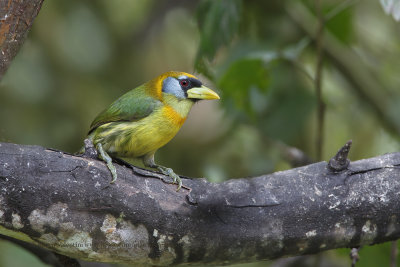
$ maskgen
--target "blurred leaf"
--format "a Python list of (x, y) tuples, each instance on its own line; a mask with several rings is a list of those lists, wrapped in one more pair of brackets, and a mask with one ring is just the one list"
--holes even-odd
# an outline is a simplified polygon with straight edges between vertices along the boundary
[(197, 16), (201, 38), (195, 66), (200, 71), (205, 70), (202, 67), (204, 63), (200, 63), (205, 59), (212, 59), (218, 49), (222, 46), (227, 44), (231, 41), (238, 30), (241, 14), (242, 4), (242, 0), (205, 0), (199, 3), (197, 11)]
[(234, 104), (237, 109), (246, 111), (248, 114), (252, 114), (256, 111), (260, 109), (260, 99), (262, 99), (262, 95), (266, 93), (268, 88), (269, 80), (268, 72), (264, 66), (263, 59), (244, 58), (236, 61), (230, 65), (230, 66), (222, 76), (218, 83), (218, 87), (223, 90), (224, 95), (233, 100)]
[(315, 98), (312, 92), (302, 85), (299, 81), (300, 74), (296, 75), (296, 70), (292, 63), (285, 61), (280, 61), (268, 70), (271, 78), (267, 97), (264, 101), (268, 101), (268, 105), (265, 111), (258, 116), (257, 123), (260, 130), (267, 136), (274, 139), (283, 141), (288, 144), (298, 146), (306, 151), (308, 150), (302, 146), (300, 141), (302, 134), (307, 128), (307, 123), (315, 107)]
[(311, 39), (307, 37), (304, 37), (299, 41), (292, 45), (290, 45), (286, 48), (283, 50), (282, 55), (285, 59), (291, 60), (295, 60), (299, 58), (299, 57), (307, 46), (311, 43)]
[(265, 116), (260, 119), (259, 123), (262, 130), (265, 133), (270, 137), (284, 142), (290, 144), (294, 144), (294, 142), (299, 136), (306, 126), (306, 122), (310, 116), (311, 112), (315, 107), (315, 100), (312, 94), (305, 90), (297, 87), (296, 90), (281, 90), (287, 92), (271, 95), (271, 101), (272, 103), (269, 108), (269, 112)]
[(393, 17), (396, 21), (400, 21), (400, 1), (398, 0), (380, 0), (381, 5), (383, 8), (386, 14), (390, 15), (394, 16)]
[[(323, 14), (325, 21), (325, 28), (337, 38), (344, 43), (350, 43), (353, 39), (354, 36), (353, 31), (354, 18), (353, 13), (353, 9), (349, 7), (353, 4), (353, 0), (344, 0), (342, 1), (322, 1)], [(315, 1), (301, 0), (306, 8), (317, 18), (315, 6)]]
[[(349, 43), (351, 42), (353, 37), (354, 37), (353, 32), (353, 9), (349, 8), (343, 10), (339, 13), (326, 22), (326, 26), (329, 31), (333, 34), (341, 41), (345, 43)], [(330, 7), (329, 11), (334, 10), (336, 6), (335, 6), (331, 8)], [(336, 2), (335, 5), (339, 5)]]
[(274, 51), (256, 51), (258, 52), (253, 52), (249, 54), (248, 58), (257, 59), (261, 60), (266, 64), (270, 63), (272, 61), (280, 58), (280, 54), (278, 52)]

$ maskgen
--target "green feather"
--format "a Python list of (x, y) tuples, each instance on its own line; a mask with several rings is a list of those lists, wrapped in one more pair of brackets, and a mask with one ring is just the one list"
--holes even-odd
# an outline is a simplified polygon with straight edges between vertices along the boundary
[(162, 106), (162, 102), (154, 97), (150, 96), (146, 93), (146, 87), (143, 85), (128, 92), (111, 104), (111, 106), (102, 112), (95, 118), (90, 127), (89, 134), (98, 127), (109, 122), (136, 121), (145, 117), (149, 115), (158, 107)]

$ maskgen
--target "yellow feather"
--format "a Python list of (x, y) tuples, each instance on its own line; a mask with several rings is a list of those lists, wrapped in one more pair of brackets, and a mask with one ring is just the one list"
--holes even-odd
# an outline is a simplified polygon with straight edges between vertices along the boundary
[(186, 117), (183, 117), (178, 114), (171, 106), (165, 106), (163, 109), (163, 117), (164, 115), (166, 119), (170, 121), (174, 124), (180, 128), (182, 126), (186, 119)]
[(117, 156), (124, 157), (141, 157), (160, 148), (170, 141), (177, 133), (185, 121), (193, 102), (189, 100), (183, 100), (179, 101), (174, 98), (166, 97), (165, 102), (171, 103), (156, 110), (150, 115), (138, 121), (128, 122), (111, 122), (98, 127), (94, 134), (94, 143), (101, 142), (106, 151)]
[[(201, 84), (196, 77), (188, 73), (171, 71), (165, 73), (130, 91), (112, 103), (110, 107), (98, 115), (91, 126), (88, 138), (92, 140), (101, 156), (100, 158), (105, 161), (113, 177), (112, 184), (117, 178), (116, 170), (109, 155), (117, 157), (142, 158), (145, 166), (156, 168), (164, 174), (170, 176), (180, 189), (182, 185), (181, 178), (170, 169), (154, 163), (154, 153), (172, 139), (177, 133), (185, 121), (190, 110), (196, 100), (207, 99), (220, 99), (217, 94)], [(189, 79), (193, 84), (189, 88), (189, 82), (182, 79), (181, 75), (198, 80)], [(167, 81), (165, 85), (166, 90), (162, 90), (164, 81)], [(171, 90), (171, 80), (175, 83)], [(165, 80), (169, 77), (173, 77), (178, 80), (169, 79)], [(180, 84), (180, 88), (176, 85), (176, 81)]]
[(195, 78), (193, 75), (182, 72), (174, 72), (170, 71), (163, 74), (157, 77), (145, 84), (148, 94), (161, 100), (164, 105), (155, 109), (150, 115), (137, 121), (127, 122), (112, 122), (104, 124), (95, 129), (92, 134), (94, 143), (101, 143), (105, 151), (118, 157), (133, 157), (131, 158), (141, 157), (147, 154), (152, 153), (169, 142), (177, 133), (185, 121), (188, 114), (194, 102), (188, 99), (179, 99), (170, 94), (162, 93), (162, 81), (167, 77), (178, 77), (184, 75)]

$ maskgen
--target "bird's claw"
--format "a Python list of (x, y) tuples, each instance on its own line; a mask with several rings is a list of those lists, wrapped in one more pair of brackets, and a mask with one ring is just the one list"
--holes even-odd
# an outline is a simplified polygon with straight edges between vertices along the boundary
[(180, 177), (170, 168), (169, 168), (162, 166), (157, 166), (158, 170), (165, 175), (166, 175), (172, 178), (173, 182), (173, 184), (177, 184), (178, 186), (176, 191), (178, 192), (181, 189), (182, 185), (182, 181)]
[(115, 171), (114, 173), (110, 168), (110, 170), (112, 174), (113, 178), (110, 182), (110, 184), (112, 184), (117, 180), (117, 176)]

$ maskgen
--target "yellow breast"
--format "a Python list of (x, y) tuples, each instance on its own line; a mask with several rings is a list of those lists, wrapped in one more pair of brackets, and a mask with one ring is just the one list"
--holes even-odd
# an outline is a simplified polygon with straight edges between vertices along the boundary
[(182, 126), (186, 119), (186, 116), (184, 117), (181, 116), (173, 107), (169, 106), (164, 106), (162, 110), (162, 114), (165, 119), (169, 121), (170, 121), (170, 123), (175, 125), (180, 128)]
[(101, 142), (105, 150), (112, 155), (119, 157), (140, 157), (156, 150), (168, 143), (177, 133), (183, 124), (192, 105), (192, 101), (185, 103), (180, 103), (177, 108), (175, 105), (165, 105), (155, 110), (148, 116), (140, 120), (131, 122), (113, 122), (105, 124), (96, 129), (94, 139), (95, 143)]

